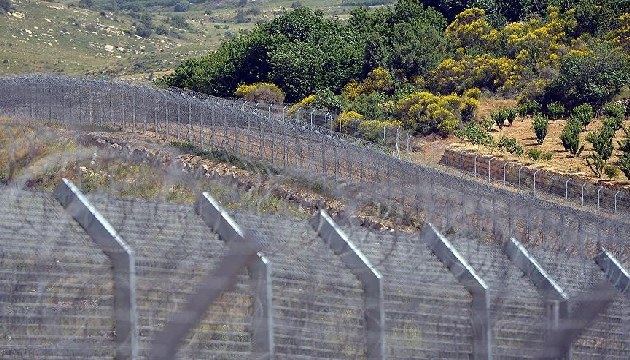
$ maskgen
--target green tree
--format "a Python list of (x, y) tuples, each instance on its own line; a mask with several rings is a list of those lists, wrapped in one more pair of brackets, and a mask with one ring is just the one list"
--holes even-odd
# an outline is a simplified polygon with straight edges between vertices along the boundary
[(606, 161), (611, 157), (614, 149), (613, 140), (615, 132), (614, 128), (610, 122), (605, 122), (603, 126), (597, 131), (589, 133), (586, 137), (586, 140), (590, 142), (593, 146), (593, 152), (586, 157), (586, 162), (589, 167), (593, 171), (595, 175), (601, 178), (603, 174), (603, 171), (606, 165)]
[(594, 110), (590, 104), (582, 104), (572, 109), (571, 113), (570, 120), (573, 119), (581, 124), (582, 130), (585, 130), (588, 125), (590, 124), (594, 117)]
[(427, 8), (416, 0), (400, 0), (392, 7), (370, 11), (363, 8), (353, 11), (347, 24), (365, 39), (363, 76), (367, 76), (370, 71), (378, 67), (382, 67), (399, 74), (409, 79), (419, 76), (424, 76), (446, 56), (446, 43), (444, 39), (444, 30), (446, 26), (446, 21), (443, 16), (432, 8)]
[(533, 119), (533, 128), (539, 145), (542, 144), (547, 135), (548, 127), (549, 122), (547, 117), (541, 114), (536, 114)]
[(619, 149), (622, 153), (619, 157), (617, 164), (619, 168), (629, 180), (630, 178), (630, 129), (624, 128), (625, 135), (625, 139), (622, 141), (618, 141)]
[(271, 82), (280, 87), (286, 94), (286, 101), (295, 102), (318, 90), (327, 89), (337, 92), (350, 80), (361, 75), (365, 46), (365, 41), (353, 28), (345, 25), (339, 21), (326, 19), (321, 11), (314, 11), (308, 8), (298, 8), (279, 17), (268, 23), (257, 25), (251, 32), (222, 43), (217, 50), (202, 58), (186, 60), (176, 68), (174, 74), (165, 77), (162, 82), (166, 85), (184, 87), (218, 96), (232, 96), (238, 85), (262, 82)]
[(630, 0), (580, 0), (574, 2), (573, 6), (575, 10), (575, 17), (579, 24), (572, 35), (576, 38), (585, 33), (587, 33), (598, 37), (604, 35), (618, 25), (619, 17), (630, 9)]
[(582, 123), (579, 118), (571, 117), (565, 126), (560, 136), (561, 141), (563, 146), (573, 157), (578, 157), (585, 147), (580, 143), (580, 135), (582, 128)]
[(551, 82), (545, 90), (545, 103), (550, 103), (554, 101), (559, 101), (567, 108), (573, 108), (581, 104), (587, 103), (598, 109), (620, 92), (622, 88), (630, 83), (630, 60), (626, 55), (604, 44), (600, 45), (594, 44), (591, 50), (585, 53), (570, 53), (562, 58), (560, 63), (559, 76)]

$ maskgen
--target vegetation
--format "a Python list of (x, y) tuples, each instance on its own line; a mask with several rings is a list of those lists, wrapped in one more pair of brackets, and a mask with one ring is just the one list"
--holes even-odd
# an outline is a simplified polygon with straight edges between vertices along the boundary
[(547, 135), (549, 122), (547, 117), (541, 114), (536, 114), (533, 119), (533, 129), (536, 136), (537, 141), (539, 145), (542, 144)]
[(257, 83), (250, 85), (242, 85), (237, 88), (235, 95), (249, 101), (257, 102), (281, 104), (284, 102), (285, 94), (276, 85), (269, 83)]
[(630, 178), (630, 131), (624, 127), (625, 137), (624, 141), (618, 141), (619, 149), (622, 153), (617, 163), (620, 169), (629, 180)]
[[(417, 135), (438, 134), (445, 137), (454, 135), (475, 143), (496, 144), (503, 151), (514, 148), (501, 137), (517, 117), (535, 131), (538, 143), (562, 145), (574, 158), (596, 164), (594, 144), (581, 134), (603, 121), (617, 131), (623, 127), (628, 111), (616, 100), (630, 97), (630, 1), (594, 0), (544, 1), (534, 4), (530, 1), (420, 1), (416, 0), (343, 2), (342, 8), (332, 9), (326, 1), (317, 9), (306, 8), (314, 2), (296, 1), (280, 11), (273, 12), (276, 1), (255, 2), (245, 1), (217, 2), (202, 1), (130, 0), (111, 2), (100, 0), (63, 1), (57, 2), (69, 8), (82, 7), (85, 11), (43, 16), (45, 6), (38, 7), (30, 2), (0, 2), (0, 12), (15, 11), (29, 14), (25, 19), (7, 15), (7, 22), (0, 24), (0, 41), (5, 42), (4, 72), (59, 71), (106, 74), (149, 72), (176, 68), (167, 76), (158, 78), (158, 84), (181, 87), (225, 97), (239, 96), (255, 102), (291, 102), (290, 113), (307, 107), (352, 117), (338, 119), (339, 130), (380, 142), (384, 128), (400, 128)], [(55, 35), (50, 45), (43, 43), (44, 33), (29, 38), (25, 29), (34, 32), (36, 24), (29, 21), (36, 16), (48, 19)], [(480, 98), (483, 106), (493, 99), (512, 99), (509, 107), (480, 108), (499, 129), (488, 132), (487, 121), (477, 114)], [(560, 136), (556, 121), (549, 131), (543, 125), (543, 116), (550, 120), (569, 118)], [(622, 141), (601, 169), (612, 161), (621, 162)], [(35, 67), (28, 63), (38, 56), (19, 61), (23, 51), (43, 57)], [(98, 54), (89, 58), (78, 56), (79, 51)], [(521, 137), (522, 148), (532, 146)], [(69, 49), (67, 43), (80, 50)]]
[(593, 148), (593, 152), (586, 157), (586, 163), (596, 176), (600, 178), (602, 177), (606, 162), (612, 156), (614, 148), (613, 145), (613, 138), (615, 133), (614, 122), (604, 122), (604, 125), (597, 131), (589, 133), (586, 137), (586, 140), (592, 144)]
[(580, 155), (584, 148), (580, 141), (580, 135), (582, 128), (582, 123), (579, 118), (570, 118), (564, 128), (560, 137), (563, 146), (565, 150), (569, 151), (572, 156), (576, 157)]

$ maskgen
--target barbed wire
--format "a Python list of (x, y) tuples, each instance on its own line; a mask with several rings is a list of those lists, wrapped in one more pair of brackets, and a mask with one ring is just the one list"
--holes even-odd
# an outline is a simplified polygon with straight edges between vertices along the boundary
[[(18, 124), (26, 118), (61, 131), (71, 130), (92, 135), (74, 137), (80, 145), (60, 146), (42, 159), (33, 148), (30, 157), (42, 165), (30, 164), (25, 171), (16, 173), (2, 190), (6, 200), (1, 210), (7, 220), (1, 227), (2, 270), (14, 277), (4, 282), (3, 320), (13, 313), (18, 324), (2, 320), (1, 356), (52, 357), (58, 354), (96, 356), (97, 347), (79, 346), (93, 340), (104, 358), (113, 354), (111, 318), (101, 314), (112, 309), (108, 264), (68, 215), (62, 212), (50, 194), (22, 191), (34, 178), (60, 171), (72, 161), (80, 163), (75, 170), (88, 197), (137, 252), (140, 357), (148, 357), (153, 336), (182, 304), (227, 248), (189, 207), (168, 202), (187, 186), (194, 195), (207, 190), (227, 205), (238, 224), (257, 231), (266, 243), (263, 253), (271, 259), (276, 358), (366, 358), (363, 305), (365, 290), (296, 209), (278, 200), (293, 196), (263, 182), (285, 185), (289, 177), (311, 191), (346, 204), (334, 217), (373, 266), (384, 276), (385, 351), (389, 358), (469, 358), (474, 351), (473, 298), (426, 245), (417, 232), (390, 231), (390, 227), (422, 228), (425, 223), (435, 224), (489, 287), (491, 351), (496, 357), (535, 358), (546, 347), (547, 305), (530, 281), (508, 262), (500, 246), (509, 238), (519, 239), (572, 297), (587, 293), (605, 276), (592, 260), (603, 245), (627, 266), (629, 253), (623, 239), (630, 230), (621, 210), (616, 214), (573, 207), (503, 185), (499, 175), (488, 183), (473, 176), (425, 167), (392, 157), (393, 149), (372, 145), (309, 122), (254, 114), (225, 100), (98, 80), (57, 77), (26, 76), (0, 79), (0, 111)], [(242, 270), (233, 289), (225, 293), (184, 341), (178, 357), (252, 357), (252, 309), (262, 302), (251, 289), (247, 271)], [(574, 353), (584, 356), (627, 357), (628, 301), (619, 295), (584, 333), (571, 341)], [(194, 153), (245, 169), (248, 180), (241, 184), (217, 175), (204, 163), (182, 165), (173, 157), (131, 146), (135, 137)], [(367, 212), (392, 222), (385, 231), (370, 231), (355, 225), (368, 223)], [(66, 305), (79, 321), (65, 324), (63, 313), (35, 310), (46, 307), (59, 308)], [(103, 193), (105, 186), (136, 198), (128, 201)], [(43, 127), (33, 129), (33, 139), (45, 137), (54, 144), (54, 133), (46, 134)], [(78, 299), (96, 299), (94, 310), (81, 308)], [(75, 336), (64, 342), (54, 336), (60, 328)], [(36, 279), (33, 274), (46, 273), (56, 261), (52, 278)], [(47, 240), (49, 224), (64, 224)], [(130, 169), (118, 167), (116, 158), (134, 163)], [(326, 205), (314, 199), (306, 212)], [(128, 172), (123, 180), (114, 180), (116, 172)], [(87, 170), (95, 174), (88, 180), (82, 176)], [(41, 344), (34, 350), (25, 350), (26, 345)], [(50, 205), (45, 208), (34, 206), (43, 201)], [(76, 236), (62, 240), (69, 230)], [(247, 203), (253, 212), (243, 211)]]

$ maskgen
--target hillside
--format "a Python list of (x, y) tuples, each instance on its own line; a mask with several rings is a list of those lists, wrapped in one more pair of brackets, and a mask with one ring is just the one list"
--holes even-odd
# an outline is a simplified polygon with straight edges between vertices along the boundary
[[(101, 75), (112, 76), (147, 75), (153, 72), (170, 71), (185, 58), (202, 55), (215, 48), (221, 42), (234, 37), (241, 31), (248, 31), (258, 22), (264, 22), (289, 10), (298, 3), (325, 11), (328, 16), (345, 17), (354, 6), (341, 6), (342, 1), (291, 1), (273, 0), (250, 2), (240, 8), (237, 1), (216, 1), (191, 4), (185, 11), (176, 11), (171, 2), (126, 1), (127, 8), (114, 9), (110, 1), (35, 1), (20, 0), (11, 2), (10, 13), (0, 14), (0, 75), (35, 72), (56, 72), (74, 75)], [(131, 6), (143, 3), (148, 6)]]

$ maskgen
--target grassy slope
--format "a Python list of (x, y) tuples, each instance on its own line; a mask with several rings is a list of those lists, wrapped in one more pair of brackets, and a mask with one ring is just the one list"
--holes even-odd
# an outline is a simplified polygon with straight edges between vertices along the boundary
[[(53, 2), (20, 0), (13, 2), (14, 14), (0, 14), (0, 75), (34, 72), (61, 72), (69, 74), (104, 74), (114, 76), (119, 75), (142, 74), (173, 69), (182, 59), (201, 55), (214, 48), (222, 41), (236, 35), (240, 31), (253, 28), (256, 22), (268, 21), (278, 14), (291, 9), (293, 1), (275, 0), (260, 1), (246, 6), (244, 10), (255, 8), (260, 12), (256, 15), (248, 15), (249, 22), (235, 23), (235, 17), (237, 10), (232, 2), (216, 2), (212, 4), (196, 4), (184, 13), (175, 13), (172, 8), (150, 8), (154, 25), (165, 25), (171, 32), (167, 35), (154, 35), (147, 39), (127, 34), (134, 31), (134, 20), (128, 13), (92, 11), (71, 6), (79, 1), (66, 0)], [(302, 5), (324, 10), (328, 16), (348, 16), (351, 7), (340, 7), (341, 1), (327, 0), (303, 0)], [(184, 16), (190, 29), (178, 29), (168, 24), (168, 19), (175, 14)]]

